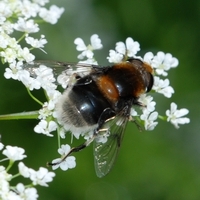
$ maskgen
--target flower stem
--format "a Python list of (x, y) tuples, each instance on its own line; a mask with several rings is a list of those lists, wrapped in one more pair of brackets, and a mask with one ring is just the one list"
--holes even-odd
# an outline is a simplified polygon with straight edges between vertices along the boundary
[(20, 176), (22, 174), (19, 173), (17, 174), (12, 176), (12, 180), (13, 179)]
[(8, 167), (6, 169), (7, 173), (9, 170), (12, 166), (14, 162), (15, 161), (10, 160)]
[(58, 148), (60, 148), (60, 127), (58, 125), (57, 131), (58, 143)]
[(0, 120), (10, 120), (25, 119), (37, 119), (39, 114), (38, 115), (38, 111), (31, 111), (29, 112), (14, 113), (12, 114), (0, 115)]
[(37, 99), (37, 98), (33, 96), (29, 89), (27, 88), (28, 93), (31, 97), (31, 98), (41, 105), (43, 106), (43, 103)]
[(164, 121), (167, 121), (167, 116), (163, 116), (159, 115), (158, 118)]
[(24, 36), (25, 38), (26, 33), (24, 33), (18, 40), (19, 43), (22, 39), (23, 41)]

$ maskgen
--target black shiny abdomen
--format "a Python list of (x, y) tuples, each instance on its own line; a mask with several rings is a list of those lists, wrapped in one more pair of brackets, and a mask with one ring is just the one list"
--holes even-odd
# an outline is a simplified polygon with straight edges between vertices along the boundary
[[(73, 102), (73, 106), (75, 106), (77, 111), (81, 115), (87, 123), (89, 125), (97, 124), (100, 117), (103, 112), (106, 108), (110, 108), (110, 104), (109, 103), (99, 90), (95, 82), (88, 76), (85, 77), (80, 79), (79, 79), (75, 85), (74, 85), (69, 94), (69, 99)], [(112, 116), (107, 116), (108, 118)]]

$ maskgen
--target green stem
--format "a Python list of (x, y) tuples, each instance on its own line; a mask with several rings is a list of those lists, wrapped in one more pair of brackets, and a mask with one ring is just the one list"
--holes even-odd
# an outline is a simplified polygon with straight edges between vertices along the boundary
[(43, 106), (43, 103), (37, 99), (37, 98), (33, 96), (29, 89), (27, 88), (28, 93), (31, 97), (31, 98), (41, 105)]
[(29, 188), (37, 186), (32, 183), (28, 185), (25, 185), (25, 188)]
[(167, 116), (163, 116), (159, 115), (158, 118), (164, 121), (167, 121)]
[(0, 115), (0, 120), (11, 120), (26, 119), (37, 119), (39, 114), (38, 115), (38, 111), (31, 111), (29, 112), (14, 113), (12, 114)]
[(7, 173), (8, 172), (10, 168), (11, 168), (14, 163), (14, 161), (10, 160), (8, 167), (6, 169)]
[(58, 125), (57, 131), (58, 143), (58, 148), (60, 148), (60, 127)]
[(47, 94), (46, 90), (44, 90), (44, 93), (47, 100), (49, 101), (49, 98)]
[(2, 162), (10, 159), (6, 158), (3, 158), (5, 159), (0, 160), (0, 162)]
[(19, 42), (25, 37), (26, 33), (25, 33), (18, 39), (18, 43)]
[(12, 176), (12, 180), (13, 179), (20, 176), (22, 174), (19, 173), (17, 174)]

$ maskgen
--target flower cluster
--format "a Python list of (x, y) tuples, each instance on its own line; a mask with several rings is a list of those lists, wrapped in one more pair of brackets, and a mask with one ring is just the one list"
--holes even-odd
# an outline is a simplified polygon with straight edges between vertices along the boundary
[[(9, 63), (9, 68), (6, 69), (5, 76), (7, 78), (12, 78), (22, 81), (19, 73), (17, 72), (21, 70), (22, 61), (29, 62), (34, 61), (35, 57), (30, 51), (33, 49), (37, 48), (43, 51), (44, 46), (47, 42), (44, 35), (41, 35), (39, 39), (31, 37), (30, 34), (36, 33), (40, 31), (39, 24), (35, 21), (42, 21), (53, 24), (57, 23), (57, 22), (61, 15), (64, 11), (64, 8), (59, 8), (53, 4), (49, 9), (49, 10), (44, 7), (49, 0), (33, 1), (27, 0), (23, 1), (19, 0), (12, 1), (2, 0), (0, 3), (0, 57), (4, 63)], [(23, 34), (18, 40), (10, 35), (16, 34), (14, 32), (19, 32)], [(21, 47), (20, 42), (24, 39), (28, 47)]]
[(138, 42), (133, 40), (134, 39), (130, 38), (131, 37), (127, 38), (125, 43), (123, 42), (117, 42), (116, 45), (115, 50), (110, 50), (109, 52), (109, 56), (107, 58), (110, 63), (118, 63), (122, 61), (122, 60), (126, 60), (128, 57), (131, 58), (136, 57), (137, 52), (140, 50), (140, 46)]
[[(43, 130), (36, 128), (36, 132), (45, 133), (50, 136), (49, 131), (55, 130), (57, 126), (54, 125), (56, 124), (52, 119), (52, 114), (50, 111), (54, 109), (54, 103), (53, 99), (57, 98), (55, 94), (60, 95), (58, 91), (51, 92), (48, 88), (56, 88), (53, 83), (53, 77), (47, 75), (49, 71), (47, 70), (43, 78), (41, 75), (39, 70), (46, 70), (42, 66), (37, 69), (37, 78), (31, 77), (31, 72), (24, 70), (23, 65), (24, 62), (32, 62), (36, 57), (30, 52), (34, 49), (39, 49), (45, 53), (43, 49), (47, 41), (44, 35), (42, 34), (37, 38), (33, 37), (34, 33), (38, 33), (40, 31), (39, 22), (46, 22), (52, 24), (56, 24), (64, 10), (64, 8), (60, 8), (52, 4), (49, 9), (45, 8), (45, 7), (49, 0), (16, 0), (12, 1), (4, 0), (0, 0), (0, 55), (2, 63), (6, 63), (9, 65), (5, 70), (4, 75), (6, 79), (12, 79), (20, 81), (24, 84), (27, 89), (29, 94), (40, 104), (42, 105), (42, 109), (37, 113), (35, 117), (38, 117), (43, 120), (48, 118), (46, 126), (43, 123)], [(8, 144), (4, 149), (4, 145), (0, 142), (0, 150), (3, 149), (2, 154), (6, 157), (0, 161), (2, 164), (0, 167), (0, 199), (5, 200), (11, 199), (24, 200), (33, 200), (38, 199), (38, 194), (35, 186), (39, 185), (44, 186), (48, 186), (48, 183), (52, 181), (55, 173), (49, 171), (45, 168), (41, 167), (36, 171), (25, 166), (22, 161), (18, 165), (19, 173), (14, 175), (9, 173), (10, 168), (18, 161), (23, 160), (26, 156), (23, 148), (10, 146)], [(48, 102), (44, 104), (31, 95), (30, 90), (44, 88), (46, 91), (46, 96), (49, 97)], [(30, 179), (30, 184), (26, 185), (19, 183), (15, 185), (11, 185), (11, 181), (20, 176)], [(9, 161), (9, 165), (4, 168), (3, 162), (7, 160)], [(15, 34), (20, 37), (16, 39)], [(24, 42), (24, 47), (20, 44)], [(49, 110), (46, 112), (46, 107)], [(20, 115), (26, 115), (28, 113)]]
[[(39, 39), (35, 38), (29, 35), (36, 33), (40, 31), (39, 25), (36, 21), (42, 21), (53, 24), (57, 23), (57, 22), (61, 15), (64, 11), (64, 8), (59, 8), (55, 5), (53, 5), (48, 9), (44, 7), (49, 1), (47, 0), (36, 1), (38, 0), (30, 1), (29, 0), (23, 1), (19, 0), (11, 1), (4, 0), (0, 2), (0, 56), (3, 62), (4, 63), (8, 63), (9, 67), (5, 69), (4, 75), (6, 79), (10, 79), (10, 78), (21, 81), (25, 85), (29, 92), (35, 89), (37, 90), (43, 88), (46, 92), (47, 98), (48, 96), (50, 100), (44, 104), (35, 98), (33, 98), (43, 106), (39, 112), (39, 118), (41, 120), (34, 130), (38, 133), (42, 133), (51, 136), (50, 132), (55, 131), (58, 125), (52, 120), (52, 112), (55, 106), (55, 101), (60, 94), (56, 89), (57, 86), (54, 83), (55, 79), (53, 75), (52, 70), (47, 68), (46, 66), (41, 66), (36, 70), (34, 72), (37, 77), (36, 78), (32, 77), (31, 72), (23, 69), (23, 61), (28, 63), (34, 60), (35, 56), (30, 51), (34, 49), (39, 49), (43, 51), (44, 46), (47, 42), (44, 35), (41, 35)], [(22, 36), (18, 39), (10, 36), (17, 32), (21, 32)], [(27, 47), (23, 47), (19, 44), (24, 38)]]
[(101, 44), (101, 40), (100, 40), (98, 35), (97, 34), (93, 34), (95, 35), (92, 35), (90, 39), (91, 43), (87, 47), (84, 42), (81, 38), (76, 38), (74, 42), (76, 45), (77, 52), (78, 51), (82, 51), (81, 54), (78, 55), (78, 59), (82, 60), (83, 59), (86, 57), (88, 59), (84, 61), (81, 61), (81, 63), (93, 64), (97, 64), (97, 62), (94, 58), (94, 55), (93, 50), (97, 50), (102, 49), (103, 45)]
[[(0, 163), (4, 161), (9, 160), (9, 164), (7, 168), (0, 166), (0, 199), (5, 200), (11, 199), (24, 200), (34, 200), (38, 199), (38, 195), (39, 196), (35, 187), (36, 186), (38, 185), (47, 187), (49, 182), (52, 182), (53, 178), (56, 174), (53, 172), (49, 172), (46, 168), (40, 167), (38, 171), (36, 171), (32, 169), (25, 166), (23, 162), (19, 162), (18, 165), (18, 170), (19, 170), (18, 174), (14, 175), (13, 175), (9, 173), (8, 172), (15, 162), (18, 161), (22, 160), (26, 157), (25, 152), (25, 150), (19, 147), (13, 146), (8, 146), (10, 145), (4, 146), (1, 142), (0, 145), (0, 150), (5, 157), (4, 159), (0, 160)], [(11, 185), (10, 181), (20, 176), (30, 179), (31, 183), (32, 184), (26, 185), (19, 183), (15, 186)]]

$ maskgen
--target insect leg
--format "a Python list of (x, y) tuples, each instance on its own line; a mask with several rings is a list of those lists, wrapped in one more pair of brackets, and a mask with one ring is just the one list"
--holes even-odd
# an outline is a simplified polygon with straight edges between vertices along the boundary
[(143, 129), (136, 119), (132, 116), (129, 116), (129, 121), (132, 122), (136, 125), (140, 132), (144, 131), (143, 130)]
[(74, 152), (76, 152), (80, 151), (86, 147), (90, 145), (89, 144), (93, 141), (97, 134), (94, 134), (92, 138), (89, 140), (88, 140), (84, 143), (76, 147), (71, 148), (70, 150), (59, 162), (51, 163), (49, 163), (48, 161), (47, 166), (51, 166), (60, 164), (61, 163), (70, 155)]
[(88, 140), (84, 143), (76, 147), (71, 148), (70, 150), (59, 162), (51, 163), (48, 162), (47, 165), (50, 166), (57, 165), (61, 163), (70, 155), (75, 152), (81, 151), (83, 149), (90, 145), (90, 143), (92, 143), (94, 139), (98, 136), (99, 131), (102, 131), (101, 128), (106, 120), (109, 118), (109, 119), (114, 116), (114, 112), (109, 108), (107, 109), (105, 109), (101, 115), (98, 122), (98, 126), (94, 131), (92, 138)]

